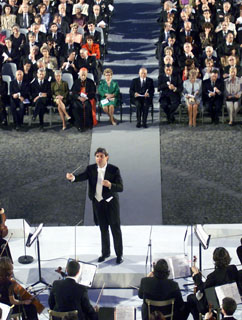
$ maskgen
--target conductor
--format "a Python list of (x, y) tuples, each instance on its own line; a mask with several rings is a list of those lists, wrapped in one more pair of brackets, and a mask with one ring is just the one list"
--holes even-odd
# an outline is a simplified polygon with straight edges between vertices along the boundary
[(119, 264), (123, 262), (123, 252), (122, 237), (120, 225), (120, 213), (118, 192), (123, 192), (123, 184), (119, 169), (118, 167), (108, 163), (109, 156), (106, 149), (99, 147), (95, 153), (96, 164), (88, 165), (83, 173), (75, 176), (71, 173), (67, 173), (66, 177), (69, 181), (74, 182), (88, 180), (89, 184), (89, 190), (88, 194), (93, 205), (94, 221), (96, 225), (99, 225), (101, 233), (102, 255), (98, 258), (98, 262), (102, 262), (110, 256), (110, 247), (109, 226), (110, 226), (113, 238), (115, 252), (117, 257), (115, 262)]

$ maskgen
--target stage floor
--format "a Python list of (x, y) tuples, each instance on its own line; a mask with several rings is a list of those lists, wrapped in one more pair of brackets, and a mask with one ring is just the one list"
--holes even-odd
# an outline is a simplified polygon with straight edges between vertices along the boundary
[[(99, 228), (95, 226), (81, 226), (79, 227), (43, 227), (42, 231), (39, 237), (41, 266), (41, 273), (42, 277), (47, 283), (51, 284), (54, 280), (59, 279), (59, 274), (55, 271), (59, 266), (65, 268), (68, 258), (76, 258), (80, 260), (98, 265), (97, 272), (94, 281), (93, 287), (89, 291), (91, 301), (95, 303), (103, 283), (105, 282), (105, 289), (102, 297), (100, 301), (100, 306), (132, 305), (138, 308), (143, 302), (137, 297), (137, 290), (130, 287), (134, 286), (138, 286), (142, 277), (149, 271), (150, 259), (150, 254), (148, 257), (148, 267), (146, 268), (148, 245), (150, 242), (152, 255), (151, 260), (155, 261), (160, 258), (177, 255), (187, 255), (190, 262), (192, 255), (198, 255), (198, 242), (194, 234), (191, 239), (191, 227), (181, 226), (122, 226), (124, 249), (124, 262), (120, 265), (116, 265), (114, 251), (112, 246), (110, 258), (103, 263), (98, 264), (97, 259), (100, 254), (100, 237)], [(14, 262), (14, 274), (17, 280), (25, 286), (30, 286), (34, 283), (39, 280), (37, 249), (36, 240), (30, 248), (26, 248), (26, 254), (33, 256), (34, 260), (31, 264), (25, 265), (19, 263), (17, 259), (25, 253), (22, 225), (22, 220), (8, 220), (9, 234), (14, 233), (9, 244)], [(236, 249), (240, 242), (242, 225), (205, 225), (204, 228), (211, 236), (209, 249), (202, 251), (202, 266), (205, 274), (210, 273), (213, 268), (212, 257), (212, 253), (215, 247), (220, 246), (225, 246), (229, 251), (232, 258), (232, 263), (238, 265), (239, 261), (236, 255)], [(188, 293), (184, 288), (183, 285), (191, 280), (189, 279), (179, 279), (179, 284), (182, 290), (185, 300)], [(46, 304), (47, 300), (47, 292), (41, 296), (41, 300)], [(46, 310), (40, 319), (46, 319)], [(140, 312), (137, 312), (137, 318), (140, 319)], [(193, 246), (191, 249), (191, 240), (193, 240)]]

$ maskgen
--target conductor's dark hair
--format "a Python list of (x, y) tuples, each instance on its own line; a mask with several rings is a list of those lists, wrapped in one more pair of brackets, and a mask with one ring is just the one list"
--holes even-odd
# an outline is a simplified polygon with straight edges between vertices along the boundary
[(108, 153), (105, 148), (100, 147), (96, 149), (98, 150), (95, 151), (95, 157), (97, 153), (103, 153), (107, 158), (108, 154)]
[(75, 277), (79, 271), (80, 269), (80, 265), (77, 261), (73, 260), (72, 260), (68, 262), (67, 268), (67, 272), (68, 276), (73, 277)]
[(215, 265), (216, 268), (225, 268), (230, 264), (231, 260), (230, 256), (227, 250), (223, 247), (219, 247), (215, 249), (213, 253), (213, 258)]
[(234, 299), (229, 297), (225, 297), (222, 301), (222, 307), (224, 310), (226, 314), (226, 315), (231, 316), (233, 315), (237, 307), (237, 305)]
[(156, 278), (163, 279), (167, 279), (170, 273), (168, 265), (165, 259), (162, 259), (158, 260), (154, 267), (154, 275)]

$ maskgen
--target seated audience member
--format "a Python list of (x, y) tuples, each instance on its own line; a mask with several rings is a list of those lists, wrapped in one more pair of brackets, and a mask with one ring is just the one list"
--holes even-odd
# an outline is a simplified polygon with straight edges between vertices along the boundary
[[(25, 58), (28, 57), (29, 59), (31, 58), (27, 56), (31, 53), (30, 52), (32, 47), (36, 47), (41, 48), (40, 47), (36, 40), (36, 36), (31, 30), (28, 34), (28, 40), (25, 44), (22, 49), (22, 54)], [(39, 54), (39, 50), (38, 51), (38, 52), (34, 55)]]
[(80, 54), (76, 57), (75, 62), (76, 69), (79, 70), (84, 67), (85, 68), (89, 71), (88, 72), (93, 74), (95, 83), (97, 84), (99, 80), (98, 77), (97, 65), (96, 58), (93, 56), (88, 56), (88, 52), (86, 49), (83, 48), (80, 50)]
[(235, 75), (237, 75), (237, 71), (236, 67), (230, 67), (229, 73), (229, 77), (225, 81), (225, 94), (226, 104), (229, 116), (229, 126), (233, 125), (236, 119), (236, 116), (239, 110), (239, 105), (241, 94), (241, 90), (242, 80)]
[(18, 68), (20, 61), (20, 57), (18, 49), (12, 47), (12, 42), (10, 38), (6, 38), (5, 41), (5, 46), (3, 48), (3, 52), (4, 62), (9, 63), (7, 62), (14, 63), (17, 65)]
[[(38, 24), (39, 26), (39, 31), (44, 33), (45, 35), (47, 32), (46, 26), (42, 23), (42, 20), (40, 14), (36, 14), (34, 17), (34, 23)], [(32, 26), (33, 26), (32, 24), (30, 29), (32, 32)]]
[(1, 16), (1, 26), (2, 30), (7, 30), (11, 31), (13, 26), (16, 22), (16, 15), (12, 14), (11, 11), (11, 6), (9, 4), (5, 4), (5, 6), (3, 8), (3, 14)]
[(70, 5), (68, 3), (68, 8), (64, 3), (60, 3), (58, 6), (58, 12), (61, 17), (61, 19), (65, 21), (69, 26), (72, 22), (72, 18), (71, 14), (67, 14), (67, 10)]
[(209, 58), (205, 59), (205, 67), (206, 68), (202, 69), (202, 73), (203, 79), (204, 80), (210, 79), (211, 74), (213, 70), (217, 70), (218, 72), (218, 78), (220, 78), (219, 71), (219, 69), (214, 67), (214, 61), (215, 60)]
[(76, 10), (75, 16), (74, 14), (73, 17), (73, 23), (78, 25), (78, 27), (82, 28), (84, 33), (84, 28), (86, 27), (86, 23), (87, 19), (86, 15), (81, 14), (81, 12), (79, 8), (74, 9)]
[(217, 34), (217, 47), (225, 42), (226, 42), (226, 38), (229, 31), (228, 28), (228, 23), (225, 21), (224, 20), (221, 24), (221, 29), (217, 29), (216, 27), (215, 31)]
[(44, 3), (40, 3), (42, 4), (39, 4), (38, 8), (39, 10), (39, 14), (41, 19), (41, 23), (44, 24), (46, 32), (45, 33), (48, 31), (50, 22), (50, 14), (51, 13), (47, 12), (47, 7)]
[(198, 108), (201, 103), (202, 97), (202, 80), (198, 79), (197, 78), (197, 70), (190, 70), (189, 75), (189, 79), (183, 82), (183, 92), (188, 110), (189, 120), (189, 126), (192, 127), (196, 127), (196, 120), (197, 116)]
[(68, 33), (70, 32), (69, 24), (68, 23), (59, 13), (55, 13), (53, 17), (53, 19), (52, 23), (56, 23), (57, 26), (59, 31), (61, 31), (64, 35), (64, 36)]
[(214, 61), (214, 65), (215, 67), (219, 67), (220, 63), (218, 58), (215, 56), (216, 54), (212, 46), (207, 46), (202, 54), (201, 60), (200, 63), (202, 68), (206, 67), (205, 66), (205, 59), (212, 59)]
[(223, 72), (223, 78), (225, 79), (229, 77), (229, 71), (231, 67), (235, 67), (237, 70), (237, 76), (240, 77), (242, 76), (242, 70), (241, 66), (237, 64), (236, 58), (237, 57), (232, 55), (228, 57), (228, 65), (224, 67)]
[(224, 83), (222, 79), (218, 79), (218, 71), (213, 69), (213, 70), (210, 76), (210, 79), (205, 80), (204, 79), (202, 88), (203, 92), (203, 102), (206, 107), (207, 107), (211, 117), (212, 123), (218, 124), (219, 122), (219, 114), (221, 110), (223, 102)]
[(34, 17), (32, 13), (29, 13), (29, 5), (27, 4), (23, 4), (22, 3), (21, 8), (22, 13), (18, 13), (17, 16), (16, 22), (19, 26), (21, 28), (25, 29), (29, 29), (32, 24), (34, 21)]
[(82, 42), (82, 34), (78, 33), (78, 24), (76, 23), (74, 23), (70, 25), (71, 29), (71, 32), (67, 34), (66, 33), (66, 37), (68, 36), (72, 38), (73, 39), (73, 43), (75, 43), (79, 45), (80, 46)]
[(167, 22), (165, 22), (164, 25), (164, 30), (161, 30), (159, 38), (159, 43), (164, 43), (168, 44), (168, 38), (171, 34), (175, 34), (175, 30), (173, 30), (171, 24)]
[(192, 42), (197, 42), (197, 34), (196, 32), (192, 30), (192, 25), (190, 21), (186, 21), (184, 24), (184, 28), (183, 30), (179, 32), (179, 39), (180, 45), (182, 48), (187, 41), (188, 37), (190, 37), (192, 38)]
[(242, 264), (242, 237), (240, 240), (240, 246), (237, 248), (236, 253), (237, 251), (237, 255), (239, 259), (241, 264)]
[(34, 77), (34, 75), (33, 77), (34, 67), (31, 61), (32, 60), (26, 59), (24, 59), (23, 62), (23, 68), (22, 66), (23, 74), (23, 81), (27, 83), (29, 86), (30, 84)]
[(241, 295), (241, 286), (239, 280), (239, 273), (235, 265), (230, 265), (231, 259), (229, 254), (227, 250), (223, 247), (219, 247), (214, 250), (213, 254), (213, 258), (215, 266), (215, 270), (207, 276), (207, 278), (205, 282), (202, 281), (202, 276), (200, 272), (197, 268), (193, 266), (192, 269), (193, 275), (193, 279), (196, 285), (198, 290), (203, 294), (203, 299), (198, 300), (195, 294), (189, 295), (187, 299), (191, 312), (193, 316), (194, 320), (199, 320), (199, 312), (205, 314), (208, 310), (208, 304), (206, 300), (204, 289), (234, 282), (238, 283), (237, 284)]
[(160, 74), (164, 73), (164, 69), (167, 65), (171, 65), (173, 68), (173, 72), (176, 73), (176, 72), (179, 73), (180, 71), (179, 67), (175, 66), (174, 64), (174, 60), (172, 56), (166, 55), (165, 57), (164, 55), (163, 61), (160, 63), (159, 68), (160, 66), (159, 70), (159, 74)]
[(199, 69), (197, 68), (196, 67), (193, 59), (186, 59), (185, 64), (185, 66), (182, 72), (182, 81), (188, 80), (189, 76), (190, 69), (191, 70), (197, 70), (198, 72), (197, 78), (199, 75)]
[(0, 72), (0, 124), (7, 126), (7, 113), (5, 108), (5, 104), (6, 106), (8, 95), (7, 97), (8, 90), (8, 86), (7, 82), (3, 81), (2, 79), (2, 75)]
[(207, 47), (208, 46), (214, 46), (215, 44), (215, 35), (213, 31), (213, 25), (210, 23), (205, 22), (203, 26), (203, 32), (202, 32), (199, 34), (201, 45), (203, 49)]
[(101, 35), (100, 31), (96, 30), (95, 26), (95, 22), (91, 20), (89, 20), (88, 23), (88, 29), (85, 35), (85, 41), (88, 35), (89, 36), (93, 36), (93, 41), (96, 45), (97, 44), (101, 45)]
[(20, 29), (18, 25), (16, 24), (14, 24), (12, 28), (12, 36), (11, 34), (10, 38), (12, 42), (12, 48), (17, 50), (20, 51), (22, 47), (23, 47), (26, 42), (26, 38), (24, 34), (20, 33)]
[(52, 40), (56, 42), (58, 46), (62, 46), (65, 40), (65, 38), (62, 32), (58, 30), (57, 24), (53, 22), (52, 22), (50, 26), (50, 28), (48, 33), (48, 37), (51, 37)]
[(49, 55), (55, 58), (56, 58), (56, 60), (59, 68), (60, 60), (61, 50), (61, 46), (58, 45), (56, 41), (51, 38), (52, 37), (48, 35), (47, 38), (47, 46), (46, 46), (49, 51)]
[(79, 9), (82, 15), (88, 16), (88, 11), (89, 5), (87, 4), (85, 0), (79, 0), (79, 2), (75, 3), (73, 6), (72, 15), (75, 15), (76, 13), (76, 9)]
[(76, 80), (78, 77), (78, 70), (75, 64), (75, 59), (76, 53), (75, 51), (71, 51), (67, 59), (68, 60), (64, 62), (61, 67), (62, 73), (68, 73), (72, 74), (74, 80)]
[(31, 30), (35, 35), (35, 41), (36, 41), (38, 46), (41, 47), (46, 41), (46, 35), (45, 33), (40, 31), (40, 25), (36, 23), (33, 23), (31, 26)]
[(34, 70), (34, 77), (37, 77), (37, 73), (38, 69), (42, 69), (45, 73), (45, 75), (44, 79), (51, 83), (51, 82), (55, 81), (54, 74), (53, 70), (46, 67), (46, 65), (44, 61), (38, 60), (37, 63), (37, 67), (35, 72)]
[(72, 89), (72, 112), (77, 130), (81, 132), (85, 130), (85, 128), (92, 128), (93, 124), (93, 118), (92, 111), (94, 108), (95, 104), (96, 92), (96, 88), (94, 82), (90, 79), (87, 78), (87, 68), (82, 68), (79, 72), (79, 77), (74, 83)]
[(106, 44), (107, 39), (108, 25), (106, 18), (102, 13), (101, 15), (101, 10), (100, 5), (97, 5), (97, 4), (93, 6), (93, 13), (89, 16), (90, 20), (92, 20), (95, 24), (98, 27), (102, 28), (104, 36), (104, 40)]
[(23, 79), (23, 71), (19, 70), (17, 70), (16, 75), (16, 79), (11, 81), (10, 86), (10, 103), (11, 111), (13, 116), (14, 126), (16, 130), (20, 129), (21, 125), (23, 125), (23, 120), (24, 116), (25, 108), (24, 100), (28, 98), (29, 98), (29, 88), (28, 83), (24, 82)]
[(68, 58), (71, 52), (75, 51), (75, 54), (79, 54), (78, 53), (80, 46), (76, 43), (74, 43), (73, 38), (69, 36), (67, 36), (65, 42), (67, 43), (63, 44), (62, 54), (61, 52), (61, 54), (62, 56), (60, 60), (61, 64), (63, 64)]
[[(236, 38), (237, 33), (236, 29), (236, 25), (230, 21), (231, 19), (231, 17), (232, 16), (228, 15), (224, 17), (224, 21), (228, 23), (228, 31), (233, 33)], [(217, 29), (217, 33), (218, 32), (222, 30), (222, 23), (220, 23), (217, 27), (215, 31), (215, 33)]]
[(224, 1), (226, 2), (221, 2), (223, 7), (221, 8), (223, 9), (218, 8), (217, 13), (217, 23), (218, 23), (224, 20), (225, 16), (231, 15), (232, 19), (231, 21), (233, 22), (234, 21), (233, 12), (233, 7), (232, 7), (230, 2), (228, 1)]
[(238, 44), (234, 41), (234, 37), (233, 33), (229, 32), (226, 37), (226, 41), (218, 47), (218, 53), (221, 59), (221, 63), (222, 65), (226, 65), (228, 56), (232, 55), (236, 55), (239, 56), (239, 48)]
[(15, 295), (14, 288), (15, 280), (13, 280), (13, 265), (9, 257), (1, 257), (0, 260), (0, 302), (8, 305), (9, 306), (14, 306), (12, 312), (16, 314), (20, 312), (25, 315), (25, 320), (38, 320), (36, 308), (34, 304), (32, 304), (32, 300), (28, 299), (29, 300), (24, 300), (18, 299), (16, 293)]
[(58, 63), (56, 57), (50, 56), (49, 49), (46, 44), (41, 47), (40, 51), (42, 55), (42, 59), (41, 57), (38, 61), (40, 61), (44, 62), (48, 69), (50, 69), (54, 70), (58, 68)]
[(177, 60), (180, 54), (180, 50), (179, 45), (177, 42), (176, 37), (174, 34), (170, 34), (168, 38), (168, 43), (166, 43), (162, 44), (161, 49), (160, 48), (161, 53), (157, 55), (160, 56), (164, 56), (164, 49), (167, 47), (169, 47), (173, 49), (173, 54), (176, 60)]
[(89, 35), (86, 38), (86, 43), (81, 47), (84, 48), (88, 51), (88, 55), (91, 56), (93, 56), (97, 59), (95, 60), (100, 60), (101, 56), (100, 55), (100, 49), (99, 44), (95, 43), (94, 44), (94, 40), (93, 36)]
[(108, 114), (110, 121), (112, 125), (116, 125), (117, 123), (116, 119), (114, 117), (114, 110), (118, 105), (118, 101), (120, 93), (119, 87), (117, 82), (113, 80), (112, 79), (113, 74), (112, 69), (108, 68), (104, 70), (103, 74), (105, 78), (105, 80), (101, 80), (98, 87), (98, 92), (100, 96), (100, 101), (102, 109), (103, 107), (104, 112)]
[(175, 118), (174, 116), (175, 112), (179, 105), (180, 101), (180, 93), (182, 89), (182, 82), (180, 77), (179, 74), (175, 74), (174, 75), (172, 66), (167, 66), (166, 65), (164, 74), (160, 75), (158, 79), (158, 91), (160, 91), (160, 105), (164, 110), (166, 114), (168, 123), (173, 123), (175, 122)]
[(69, 121), (71, 118), (69, 115), (66, 110), (66, 105), (69, 97), (69, 90), (67, 82), (63, 81), (61, 77), (61, 71), (57, 70), (56, 70), (54, 74), (55, 74), (55, 79), (56, 81), (51, 83), (51, 86), (52, 98), (54, 102), (58, 109), (59, 114), (63, 125), (62, 130), (63, 130), (67, 129), (66, 128), (65, 116)]
[(143, 299), (142, 312), (142, 320), (148, 320), (148, 308), (145, 299), (149, 299), (156, 300), (160, 301), (167, 300), (174, 298), (175, 299), (174, 308), (174, 320), (184, 320), (188, 318), (189, 312), (185, 303), (182, 298), (181, 292), (178, 285), (175, 281), (168, 279), (169, 273), (169, 268), (167, 263), (165, 259), (161, 259), (157, 261), (154, 267), (154, 271), (150, 273), (147, 277), (141, 279), (141, 281), (138, 293), (139, 298)]
[(141, 125), (145, 128), (147, 128), (147, 120), (149, 109), (152, 106), (154, 93), (154, 88), (153, 79), (147, 77), (147, 69), (145, 68), (140, 68), (139, 73), (139, 77), (132, 80), (130, 88), (130, 97), (131, 103), (133, 103), (136, 107), (137, 122), (136, 127), (140, 129)]
[(212, 22), (212, 15), (210, 10), (208, 9), (207, 9), (202, 12), (202, 16), (199, 17), (198, 22), (199, 31), (201, 32), (203, 30), (203, 26), (206, 22), (207, 23), (211, 24)]
[(31, 84), (31, 88), (30, 86), (32, 99), (35, 107), (33, 114), (32, 120), (35, 121), (37, 116), (39, 115), (40, 131), (44, 131), (44, 114), (47, 106), (51, 98), (51, 91), (50, 82), (44, 79), (46, 74), (44, 69), (38, 69), (37, 73), (37, 77), (35, 79)]
[(12, 14), (17, 15), (19, 8), (18, 4), (17, 6), (17, 1), (15, 0), (9, 0), (8, 3), (11, 7), (11, 10)]
[(193, 47), (191, 43), (187, 42), (186, 42), (183, 47), (183, 51), (180, 56), (178, 61), (180, 69), (183, 70), (185, 66), (185, 63), (186, 59), (193, 59), (196, 66), (198, 65), (197, 59), (196, 59), (194, 54), (192, 50), (193, 50)]

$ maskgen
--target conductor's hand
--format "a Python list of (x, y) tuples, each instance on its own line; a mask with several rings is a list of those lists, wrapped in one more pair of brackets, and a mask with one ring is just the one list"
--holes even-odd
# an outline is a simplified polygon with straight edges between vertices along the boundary
[(111, 182), (107, 180), (103, 180), (102, 184), (104, 185), (102, 186), (108, 187), (110, 190), (111, 186)]
[(95, 306), (94, 307), (95, 312), (99, 312), (99, 306), (97, 305)]
[(70, 181), (74, 179), (74, 175), (71, 173), (67, 173), (66, 175), (66, 179), (70, 180)]

